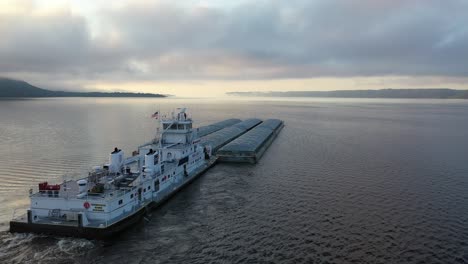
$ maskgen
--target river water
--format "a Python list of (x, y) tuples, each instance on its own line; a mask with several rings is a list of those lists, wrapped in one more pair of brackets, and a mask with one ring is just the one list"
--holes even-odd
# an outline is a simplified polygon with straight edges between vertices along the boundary
[[(250, 99), (175, 99), (56, 98), (52, 99), (0, 100), (0, 263), (468, 263), (468, 102), (455, 100), (299, 99), (278, 100), (262, 98)], [(157, 210), (147, 219), (111, 241), (103, 241), (8, 233), (8, 223), (14, 212), (23, 212), (28, 206), (27, 191), (40, 181), (61, 182), (64, 178), (79, 178), (91, 167), (106, 161), (109, 152), (116, 146), (129, 153), (137, 146), (153, 137), (156, 124), (149, 116), (156, 110), (166, 112), (181, 106), (189, 107), (198, 126), (230, 118), (281, 118), (287, 125), (257, 165), (218, 164)]]

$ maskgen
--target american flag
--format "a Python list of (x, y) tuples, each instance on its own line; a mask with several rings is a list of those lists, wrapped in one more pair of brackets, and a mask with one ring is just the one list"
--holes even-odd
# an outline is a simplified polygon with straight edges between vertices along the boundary
[(159, 113), (157, 110), (154, 114), (153, 113), (151, 117), (157, 119), (159, 118)]

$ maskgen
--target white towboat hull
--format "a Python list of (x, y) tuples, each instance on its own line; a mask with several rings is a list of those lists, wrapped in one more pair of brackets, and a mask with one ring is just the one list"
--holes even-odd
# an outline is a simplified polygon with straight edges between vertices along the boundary
[(159, 196), (120, 220), (111, 225), (102, 227), (88, 226), (81, 226), (80, 221), (74, 222), (56, 222), (42, 223), (32, 222), (29, 215), (27, 214), (10, 221), (10, 232), (23, 233), (37, 233), (60, 236), (68, 236), (92, 239), (104, 239), (109, 238), (140, 222), (144, 216), (148, 213), (148, 211), (156, 208), (165, 202), (179, 191), (196, 179), (210, 168), (215, 165), (217, 159), (213, 156), (205, 165), (188, 177), (177, 186)]

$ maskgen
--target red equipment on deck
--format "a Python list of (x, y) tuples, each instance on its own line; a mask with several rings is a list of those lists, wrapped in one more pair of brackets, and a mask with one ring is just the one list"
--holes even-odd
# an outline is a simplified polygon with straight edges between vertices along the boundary
[(39, 191), (45, 191), (52, 190), (56, 191), (60, 190), (60, 186), (59, 184), (53, 185), (49, 185), (48, 182), (42, 182), (44, 183), (39, 183)]

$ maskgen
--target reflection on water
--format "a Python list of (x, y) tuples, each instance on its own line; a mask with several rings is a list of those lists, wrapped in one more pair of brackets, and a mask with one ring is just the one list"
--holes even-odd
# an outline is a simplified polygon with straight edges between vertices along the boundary
[(28, 207), (27, 190), (41, 180), (62, 181), (62, 175), (75, 178), (85, 173), (90, 166), (106, 161), (108, 152), (118, 145), (128, 154), (138, 145), (152, 138), (156, 127), (150, 116), (155, 110), (168, 111), (175, 107), (186, 106), (190, 108), (197, 123), (202, 125), (229, 118), (282, 118), (287, 124), (258, 165), (218, 165), (151, 215), (150, 219), (121, 235), (117, 240), (100, 242), (77, 239), (18, 234), (0, 233), (0, 262), (61, 263), (129, 263), (217, 263), (221, 262), (326, 263), (468, 263), (468, 161), (468, 106), (464, 101), (416, 100), (290, 99), (286, 100), (258, 99), (227, 100), (66, 98), (62, 99), (0, 100), (0, 230), (6, 230), (14, 208)]

